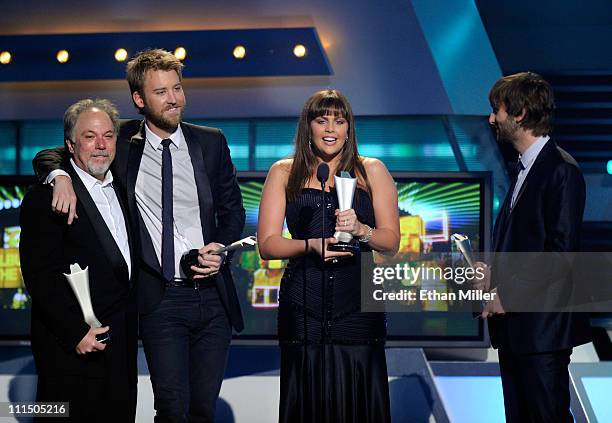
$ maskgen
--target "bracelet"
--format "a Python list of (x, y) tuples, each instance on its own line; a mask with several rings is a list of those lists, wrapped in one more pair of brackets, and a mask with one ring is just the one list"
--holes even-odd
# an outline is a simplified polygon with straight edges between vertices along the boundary
[(367, 243), (371, 240), (372, 236), (373, 228), (366, 224), (363, 225), (367, 228), (367, 230), (366, 234), (358, 239), (358, 241), (363, 243)]

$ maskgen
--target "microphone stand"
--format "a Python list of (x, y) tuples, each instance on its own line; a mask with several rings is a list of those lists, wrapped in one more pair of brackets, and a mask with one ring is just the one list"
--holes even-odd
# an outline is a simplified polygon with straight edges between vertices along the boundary
[(327, 423), (327, 415), (326, 362), (326, 299), (325, 255), (326, 221), (327, 205), (325, 188), (329, 175), (329, 167), (327, 163), (320, 163), (317, 169), (317, 178), (321, 184), (321, 204), (322, 218), (321, 241), (321, 280), (322, 284), (321, 289), (321, 376), (322, 393), (321, 404), (323, 423)]
[(322, 280), (321, 313), (321, 374), (322, 378), (321, 382), (322, 386), (322, 395), (323, 399), (322, 404), (323, 423), (327, 423), (327, 414), (326, 371), (326, 338), (325, 334), (326, 320), (326, 293), (325, 260), (325, 253), (326, 217), (327, 204), (325, 197), (326, 191), (325, 193), (326, 180), (321, 180), (322, 198), (322, 232), (321, 247), (322, 267), (321, 274)]

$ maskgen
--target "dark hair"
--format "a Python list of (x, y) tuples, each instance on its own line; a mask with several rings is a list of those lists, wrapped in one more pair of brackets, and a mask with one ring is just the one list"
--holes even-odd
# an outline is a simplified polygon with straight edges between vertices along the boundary
[(147, 71), (152, 70), (175, 71), (182, 82), (182, 70), (184, 66), (182, 62), (172, 53), (162, 49), (149, 49), (140, 52), (128, 62), (126, 69), (126, 76), (130, 89), (131, 93), (138, 92), (143, 99), (144, 97), (143, 87)]
[(111, 121), (116, 135), (119, 133), (119, 113), (116, 107), (109, 100), (103, 99), (83, 99), (71, 105), (66, 111), (64, 115), (64, 139), (74, 142), (74, 130), (79, 117), (81, 114), (95, 108), (99, 109), (107, 114)]
[(295, 138), (295, 151), (287, 185), (287, 196), (289, 200), (295, 199), (307, 184), (318, 164), (317, 156), (311, 144), (312, 137), (310, 123), (318, 117), (329, 115), (345, 118), (348, 123), (348, 138), (342, 150), (337, 171), (345, 171), (352, 172), (362, 183), (367, 191), (371, 192), (366, 172), (357, 148), (354, 118), (352, 110), (347, 98), (337, 90), (327, 89), (315, 93), (307, 100), (301, 113)]
[(525, 111), (525, 117), (520, 123), (521, 128), (531, 130), (534, 136), (548, 135), (552, 130), (552, 119), (555, 106), (553, 92), (550, 84), (539, 75), (531, 72), (522, 72), (516, 74), (503, 77), (496, 82), (489, 93), (489, 100), (492, 108), (496, 113), (503, 104), (508, 115), (515, 117)]

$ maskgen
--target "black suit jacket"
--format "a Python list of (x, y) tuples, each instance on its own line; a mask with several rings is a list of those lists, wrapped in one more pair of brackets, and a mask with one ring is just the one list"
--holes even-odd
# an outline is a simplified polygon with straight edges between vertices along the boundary
[[(567, 255), (554, 253), (578, 252), (582, 220), (585, 203), (585, 183), (577, 162), (550, 139), (540, 152), (522, 185), (511, 211), (507, 209), (513, 192), (508, 192), (495, 224), (493, 239), (494, 251), (498, 253), (523, 253), (518, 261), (515, 256), (496, 254), (492, 272), (492, 282), (497, 288), (502, 305), (506, 303), (508, 309), (558, 310), (571, 301), (572, 289)], [(569, 348), (589, 341), (588, 316), (582, 313), (558, 312), (511, 312), (504, 315), (488, 318), (491, 340), (494, 347), (506, 347), (517, 353), (545, 352)], [(532, 307), (528, 307), (527, 301), (535, 301)], [(527, 259), (531, 265), (522, 266)]]
[[(219, 129), (180, 123), (188, 147), (197, 188), (204, 243), (217, 242), (226, 245), (240, 238), (244, 226), (245, 216), (241, 195), (226, 139)], [(155, 253), (151, 239), (138, 210), (135, 195), (136, 181), (145, 144), (145, 132), (144, 121), (138, 120), (122, 121), (118, 139), (116, 157), (111, 168), (121, 191), (125, 196), (128, 206), (130, 218), (138, 236), (138, 249), (141, 255), (141, 267), (138, 292), (138, 304), (140, 313), (150, 313), (161, 302), (165, 286), (159, 262)], [(235, 330), (241, 331), (244, 325), (238, 299), (229, 266), (231, 257), (227, 258), (215, 280), (216, 286), (231, 323)], [(52, 170), (57, 169), (62, 153), (57, 150), (40, 152), (34, 159), (35, 172), (43, 179)]]
[[(134, 282), (138, 268), (133, 247), (134, 239), (132, 235), (126, 208), (118, 195), (125, 218), (131, 252), (131, 279), (125, 261), (107, 226), (82, 182), (70, 164), (66, 163), (65, 168), (71, 175), (75, 192), (78, 198), (77, 212), (79, 217), (72, 225), (67, 225), (65, 217), (58, 215), (51, 210), (52, 187), (37, 185), (31, 188), (24, 198), (20, 212), (21, 237), (20, 242), (21, 268), (25, 284), (32, 298), (31, 340), (33, 353), (39, 375), (44, 376), (81, 375), (92, 377), (102, 374), (110, 375), (113, 394), (120, 398), (126, 398), (127, 390), (135, 388), (137, 375), (137, 313)], [(79, 305), (63, 273), (70, 273), (69, 265), (77, 262), (83, 268), (88, 267), (91, 298), (94, 312), (103, 325), (110, 326), (112, 339), (104, 351), (78, 355), (75, 348), (90, 328), (85, 322)]]

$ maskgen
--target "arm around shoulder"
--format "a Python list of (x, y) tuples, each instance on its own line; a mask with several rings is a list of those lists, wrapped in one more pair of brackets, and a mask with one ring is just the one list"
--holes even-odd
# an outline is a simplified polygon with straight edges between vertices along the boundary
[(64, 146), (51, 149), (40, 150), (35, 156), (32, 161), (33, 168), (39, 182), (43, 183), (51, 172), (58, 169), (65, 170), (63, 164), (67, 158), (67, 151)]

